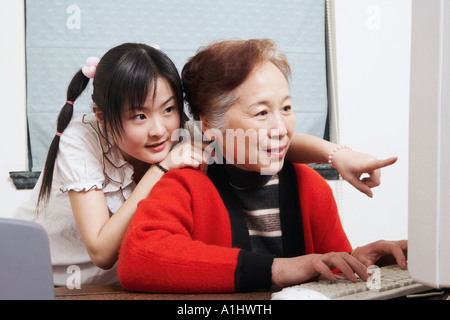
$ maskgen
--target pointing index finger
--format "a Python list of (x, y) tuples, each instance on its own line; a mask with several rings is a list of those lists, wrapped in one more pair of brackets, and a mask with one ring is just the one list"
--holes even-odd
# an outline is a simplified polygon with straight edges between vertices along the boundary
[(389, 166), (393, 164), (397, 161), (398, 158), (396, 157), (391, 157), (387, 159), (383, 159), (379, 160), (379, 159), (372, 161), (363, 168), (363, 171), (367, 173), (372, 172), (379, 169)]

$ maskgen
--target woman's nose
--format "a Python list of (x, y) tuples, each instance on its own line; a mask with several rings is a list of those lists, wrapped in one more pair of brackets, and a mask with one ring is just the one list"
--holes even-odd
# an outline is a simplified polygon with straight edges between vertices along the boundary
[(277, 115), (272, 118), (270, 125), (268, 136), (272, 138), (281, 137), (285, 136), (287, 133), (287, 127), (286, 123), (283, 118), (279, 115)]

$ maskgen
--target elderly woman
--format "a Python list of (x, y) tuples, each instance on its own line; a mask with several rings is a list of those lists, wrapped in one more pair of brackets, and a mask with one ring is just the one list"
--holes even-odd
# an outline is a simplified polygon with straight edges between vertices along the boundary
[(293, 135), (295, 119), (292, 108), (288, 80), (290, 69), (285, 58), (270, 40), (250, 40), (246, 41), (227, 41), (214, 44), (200, 51), (188, 61), (182, 73), (188, 103), (194, 118), (201, 121), (202, 130), (207, 138), (218, 143), (213, 151), (216, 162), (209, 166), (206, 174), (199, 170), (187, 169), (169, 171), (154, 188), (149, 197), (141, 202), (123, 240), (119, 256), (118, 275), (123, 287), (130, 290), (158, 292), (228, 292), (280, 288), (301, 283), (319, 275), (332, 279), (336, 278), (332, 269), (337, 268), (351, 280), (355, 280), (355, 272), (363, 279), (367, 279), (366, 266), (374, 264), (382, 255), (393, 255), (401, 267), (405, 268), (406, 243), (380, 241), (359, 248), (353, 252), (341, 224), (332, 192), (326, 181), (308, 166), (284, 161)]

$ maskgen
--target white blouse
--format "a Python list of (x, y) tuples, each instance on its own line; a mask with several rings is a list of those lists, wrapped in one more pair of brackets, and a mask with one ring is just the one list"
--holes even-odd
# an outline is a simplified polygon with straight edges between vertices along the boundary
[(15, 218), (36, 221), (44, 227), (49, 237), (53, 270), (54, 285), (59, 286), (67, 286), (72, 288), (78, 285), (91, 284), (109, 284), (117, 281), (116, 266), (109, 270), (103, 270), (95, 266), (89, 256), (82, 240), (74, 219), (68, 195), (68, 190), (87, 191), (93, 189), (103, 190), (108, 207), (111, 215), (117, 211), (129, 196), (136, 185), (132, 179), (134, 169), (123, 157), (109, 134), (106, 140), (105, 132), (92, 113), (73, 120), (61, 135), (58, 153), (55, 165), (51, 195), (46, 205), (37, 212), (36, 205), (43, 177), (42, 173), (28, 201), (21, 206), (16, 213)]

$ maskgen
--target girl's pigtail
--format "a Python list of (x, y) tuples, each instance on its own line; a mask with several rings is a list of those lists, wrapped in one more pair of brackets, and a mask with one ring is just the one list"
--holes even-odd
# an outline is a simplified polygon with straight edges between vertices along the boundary
[(59, 145), (60, 137), (71, 121), (73, 114), (73, 103), (84, 91), (90, 79), (83, 74), (81, 70), (76, 73), (68, 87), (67, 94), (67, 100), (60, 112), (58, 116), (56, 133), (50, 145), (45, 164), (43, 172), (43, 178), (38, 200), (37, 209), (39, 208), (42, 201), (46, 202), (50, 196), (52, 184), (53, 174), (56, 159)]

